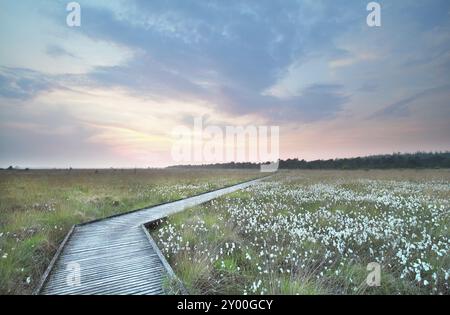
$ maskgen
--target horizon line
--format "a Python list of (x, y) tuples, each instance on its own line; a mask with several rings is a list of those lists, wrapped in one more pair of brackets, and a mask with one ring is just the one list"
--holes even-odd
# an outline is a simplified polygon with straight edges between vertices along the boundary
[[(187, 167), (219, 165), (236, 164), (248, 164), (248, 163), (257, 165), (260, 164), (270, 163), (270, 161), (243, 161), (239, 162), (233, 161), (231, 162), (221, 162), (201, 164), (175, 164), (164, 166), (107, 166), (95, 167), (91, 166), (83, 167), (74, 167), (68, 166), (64, 167), (52, 166), (36, 166), (36, 167), (11, 164), (7, 166), (0, 166), (0, 170), (7, 170), (11, 167), (16, 170), (23, 170), (27, 169), (34, 170), (106, 170), (127, 170), (160, 169), (164, 169), (178, 167)], [(446, 154), (450, 153), (450, 148), (449, 150), (439, 151), (426, 151), (404, 152), (381, 153), (348, 157), (321, 158), (319, 159), (303, 159), (299, 157), (279, 158), (278, 161), (296, 160), (310, 162), (320, 161), (339, 160), (385, 156), (403, 155), (424, 154)]]

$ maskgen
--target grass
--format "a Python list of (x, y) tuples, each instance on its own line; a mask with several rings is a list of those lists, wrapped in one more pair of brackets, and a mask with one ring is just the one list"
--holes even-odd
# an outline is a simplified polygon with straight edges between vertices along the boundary
[(31, 294), (60, 243), (72, 225), (164, 202), (175, 200), (260, 176), (256, 171), (215, 170), (213, 171), (187, 170), (46, 170), (32, 170), (28, 171), (0, 171), (0, 294)]
[[(446, 170), (392, 171), (301, 171), (281, 172), (261, 185), (220, 198), (172, 216), (151, 233), (189, 293), (197, 294), (449, 294), (450, 250), (449, 218), (450, 188), (450, 172)], [(367, 266), (371, 261), (381, 264), (381, 285), (376, 287), (368, 286), (366, 280), (369, 274)]]

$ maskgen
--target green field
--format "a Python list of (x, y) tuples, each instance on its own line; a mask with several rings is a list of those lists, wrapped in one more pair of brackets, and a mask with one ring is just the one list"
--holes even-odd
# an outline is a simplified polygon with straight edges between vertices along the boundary
[[(449, 294), (450, 250), (449, 220), (450, 198), (450, 170), (399, 170), (393, 171), (302, 171), (280, 172), (259, 186), (254, 186), (170, 217), (151, 232), (176, 273), (191, 294), (199, 294)], [(381, 267), (381, 286), (369, 286), (366, 280), (371, 270), (367, 271), (368, 263), (378, 263)]]
[(163, 170), (19, 170), (13, 171), (0, 171), (0, 294), (31, 294), (54, 254), (58, 246), (72, 225), (164, 202), (182, 198), (260, 176), (257, 171), (218, 170), (214, 171)]

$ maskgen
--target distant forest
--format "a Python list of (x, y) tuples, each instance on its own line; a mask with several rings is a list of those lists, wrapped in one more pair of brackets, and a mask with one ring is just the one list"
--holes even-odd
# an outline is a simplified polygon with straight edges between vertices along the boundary
[[(363, 169), (410, 169), (433, 168), (450, 168), (450, 151), (444, 152), (435, 152), (429, 153), (425, 152), (409, 153), (397, 153), (386, 155), (376, 155), (363, 157), (336, 159), (308, 161), (295, 159), (280, 160), (279, 169), (340, 169), (344, 170)], [(260, 168), (260, 163), (233, 163), (212, 164), (202, 165), (186, 165), (172, 166), (171, 168), (215, 169), (217, 168), (226, 169), (237, 169), (235, 168), (249, 169)]]

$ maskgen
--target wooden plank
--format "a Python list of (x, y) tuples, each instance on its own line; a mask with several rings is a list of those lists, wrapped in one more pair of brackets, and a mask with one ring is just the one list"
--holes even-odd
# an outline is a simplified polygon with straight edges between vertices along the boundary
[(52, 270), (62, 251), (68, 240), (71, 236), (75, 228), (73, 225), (58, 248), (57, 251), (51, 261), (45, 272), (41, 278), (40, 284), (37, 287), (34, 293), (32, 294), (36, 295), (41, 291), (47, 280), (49, 275)]

